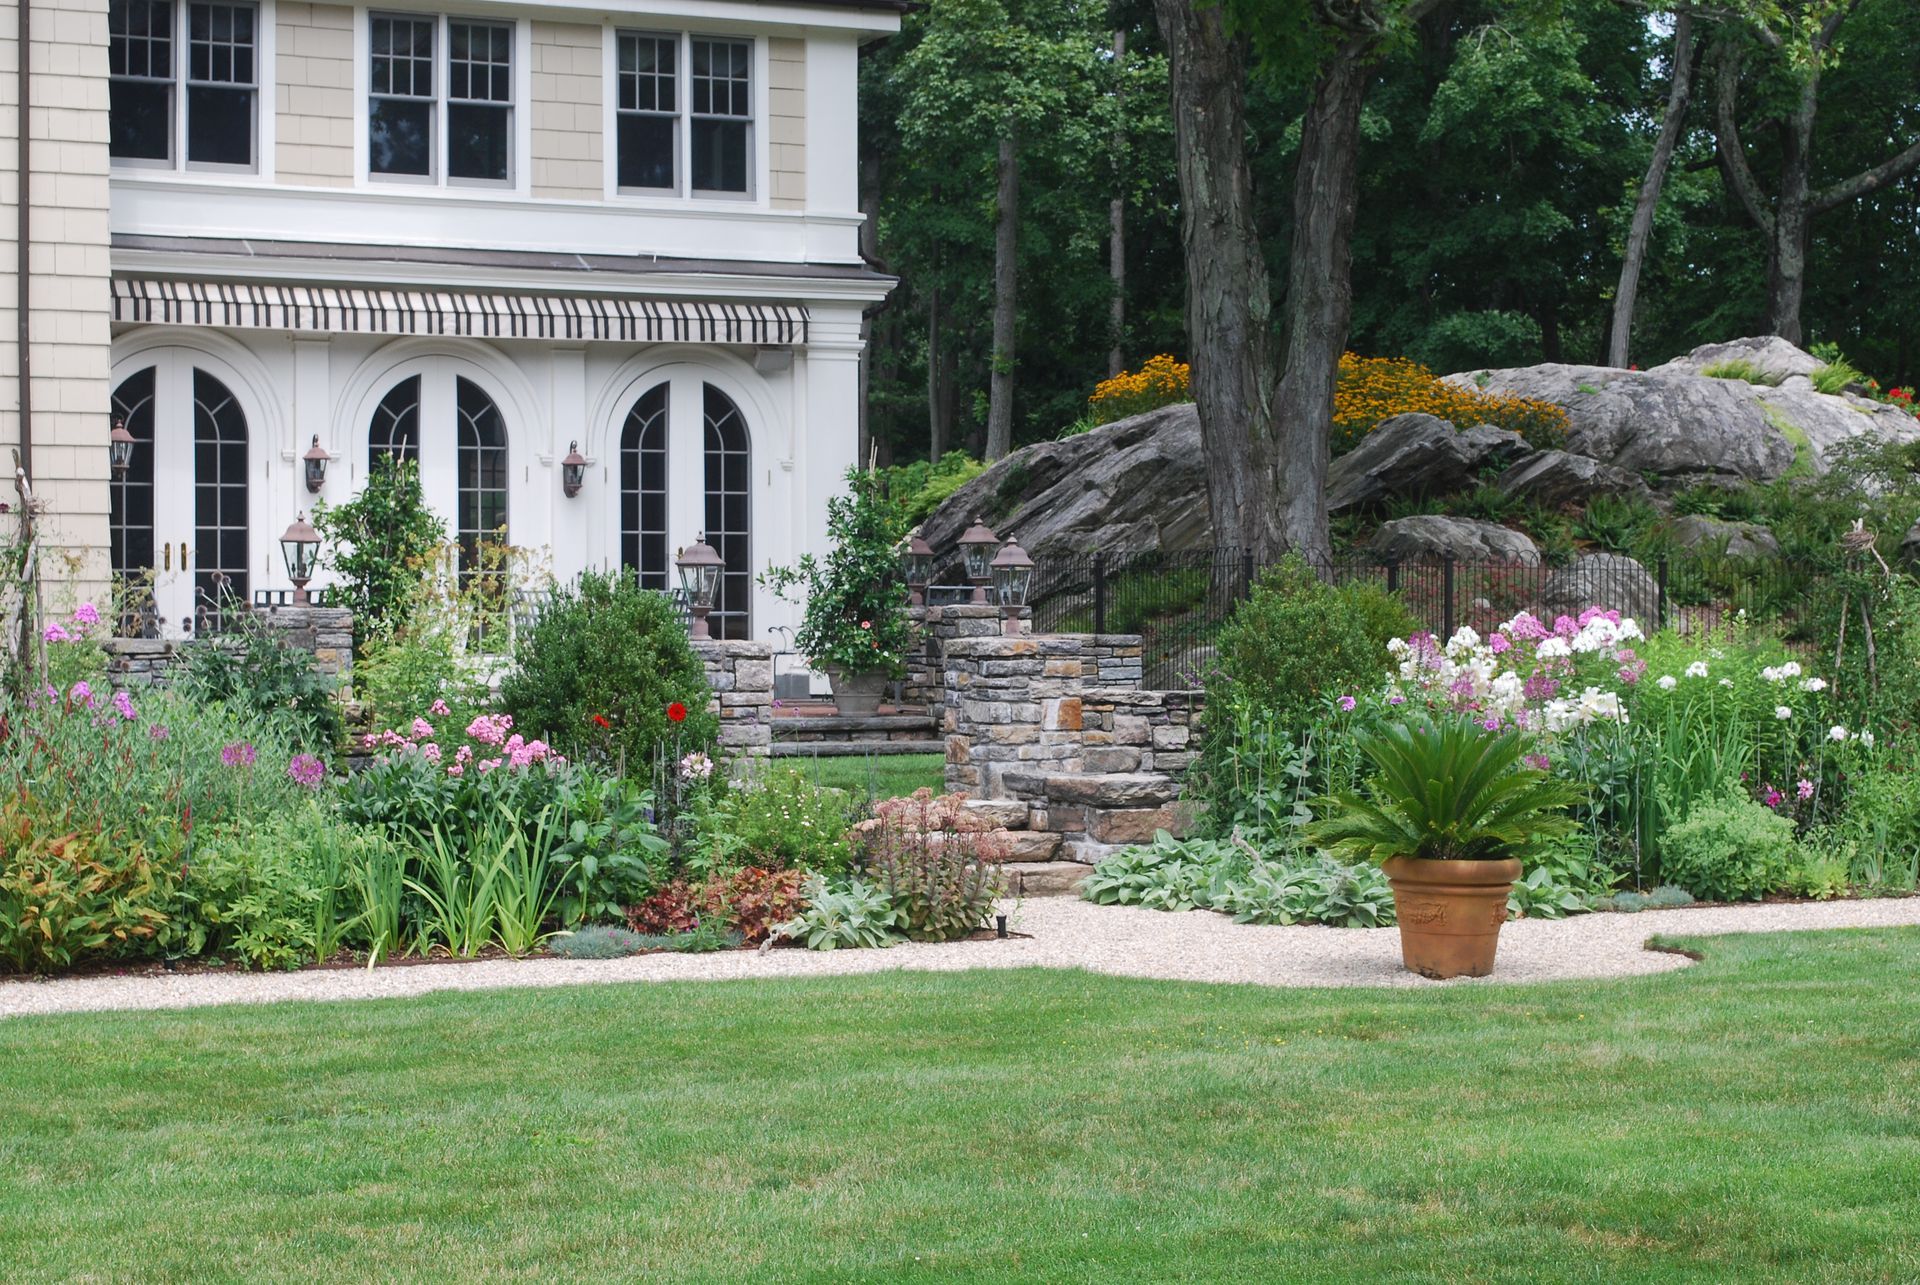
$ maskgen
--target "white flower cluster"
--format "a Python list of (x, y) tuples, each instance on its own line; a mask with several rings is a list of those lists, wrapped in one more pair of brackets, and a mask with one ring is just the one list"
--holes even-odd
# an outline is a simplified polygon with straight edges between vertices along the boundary
[(1624, 724), (1628, 719), (1616, 693), (1604, 692), (1593, 686), (1587, 686), (1577, 700), (1557, 699), (1547, 702), (1542, 711), (1546, 731), (1557, 733), (1579, 725), (1600, 721), (1609, 721)]
[(1770, 683), (1779, 684), (1801, 676), (1802, 668), (1797, 662), (1789, 661), (1780, 666), (1762, 668), (1762, 677)]
[[(1556, 688), (1574, 674), (1574, 657), (1604, 652), (1610, 660), (1634, 661), (1633, 653), (1621, 648), (1645, 637), (1635, 621), (1592, 607), (1576, 618), (1560, 617), (1551, 627), (1524, 611), (1485, 638), (1469, 626), (1461, 628), (1443, 643), (1423, 635), (1390, 641), (1388, 651), (1397, 663), (1396, 681), (1389, 683), (1388, 698), (1396, 704), (1405, 699), (1409, 689), (1433, 702), (1468, 711), (1491, 730), (1507, 723), (1558, 732), (1594, 721), (1627, 721), (1618, 693), (1587, 685), (1578, 697), (1552, 698)], [(1530, 678), (1539, 682), (1530, 694)]]
[(1851, 740), (1856, 741), (1867, 748), (1872, 748), (1875, 742), (1874, 734), (1864, 728), (1856, 732), (1850, 732), (1845, 726), (1837, 724), (1829, 728), (1828, 739), (1836, 743), (1843, 743)]

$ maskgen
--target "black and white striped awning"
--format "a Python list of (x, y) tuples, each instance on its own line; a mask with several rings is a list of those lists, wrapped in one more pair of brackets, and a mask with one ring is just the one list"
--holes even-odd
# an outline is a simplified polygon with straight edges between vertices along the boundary
[(608, 342), (791, 345), (807, 341), (808, 313), (803, 306), (633, 299), (221, 283), (172, 279), (115, 279), (111, 282), (115, 322), (334, 333)]

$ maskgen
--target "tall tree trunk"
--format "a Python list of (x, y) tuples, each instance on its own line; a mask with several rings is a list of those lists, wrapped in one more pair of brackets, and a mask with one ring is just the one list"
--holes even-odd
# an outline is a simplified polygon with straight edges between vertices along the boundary
[(947, 370), (948, 346), (942, 333), (941, 296), (936, 286), (930, 294), (927, 313), (927, 389), (930, 436), (930, 460), (938, 461), (945, 452), (952, 428), (952, 405), (942, 381), (942, 375)]
[(1187, 272), (1186, 321), (1191, 357), (1191, 387), (1197, 407), (1214, 544), (1251, 549), (1264, 545), (1272, 494), (1266, 464), (1272, 440), (1274, 382), (1270, 283), (1258, 236), (1247, 155), (1244, 92), (1248, 56), (1244, 42), (1229, 33), (1220, 7), (1197, 7), (1192, 0), (1154, 0), (1156, 16), (1168, 48), (1177, 169), (1182, 199), (1182, 235)]
[(1672, 52), (1670, 87), (1661, 128), (1637, 197), (1626, 243), (1612, 317), (1608, 364), (1625, 368), (1630, 362), (1630, 339), (1640, 279), (1664, 183), (1683, 128), (1691, 96), (1694, 39), (1692, 11), (1682, 8), (1676, 13)]
[(1774, 207), (1774, 233), (1769, 258), (1768, 295), (1768, 325), (1770, 332), (1798, 346), (1803, 342), (1801, 318), (1811, 231), (1811, 156), (1812, 130), (1817, 104), (1818, 67), (1808, 75), (1799, 108), (1781, 123), (1781, 183)]
[(1002, 459), (1011, 451), (1017, 309), (1017, 252), (1019, 208), (1019, 176), (1015, 140), (1011, 132), (1001, 138), (998, 147), (994, 279), (994, 304), (986, 456), (989, 461)]
[[(1109, 310), (1110, 349), (1108, 356), (1108, 376), (1117, 376), (1125, 369), (1124, 338), (1126, 315), (1126, 229), (1127, 137), (1123, 114), (1116, 113), (1119, 119), (1112, 144), (1117, 168), (1115, 191), (1110, 204), (1109, 218), (1110, 226), (1109, 269), (1112, 293)], [(1121, 77), (1117, 94), (1124, 95), (1124, 71), (1127, 42), (1125, 29), (1115, 29), (1112, 34), (1112, 49), (1116, 74)]]
[(1279, 503), (1255, 532), (1254, 553), (1263, 560), (1291, 550), (1323, 564), (1331, 555), (1324, 491), (1329, 457), (1329, 438), (1339, 361), (1349, 336), (1351, 315), (1351, 236), (1356, 212), (1360, 121), (1372, 61), (1361, 42), (1347, 40), (1326, 56), (1315, 82), (1312, 99), (1302, 124), (1300, 160), (1294, 183), (1294, 229), (1290, 248), (1285, 371), (1278, 388), (1274, 442), (1263, 461), (1273, 478)]

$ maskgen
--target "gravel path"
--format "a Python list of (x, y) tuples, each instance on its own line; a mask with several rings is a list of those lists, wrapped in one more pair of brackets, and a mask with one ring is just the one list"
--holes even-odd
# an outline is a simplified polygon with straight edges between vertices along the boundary
[[(700, 955), (656, 954), (609, 961), (535, 960), (258, 974), (223, 973), (149, 974), (0, 982), (0, 1016), (123, 1009), (170, 1009), (234, 1003), (407, 997), (436, 991), (572, 985), (582, 983), (826, 976), (898, 970), (956, 971), (973, 968), (1066, 967), (1124, 976), (1285, 986), (1436, 986), (1400, 968), (1397, 930), (1235, 925), (1228, 917), (1202, 911), (1178, 914), (1055, 898), (1034, 899), (1019, 907), (1013, 926), (1031, 938), (939, 945), (902, 944), (886, 950), (811, 952), (795, 948)], [(1587, 914), (1566, 920), (1520, 920), (1503, 927), (1497, 976), (1466, 984), (1498, 984), (1651, 974), (1688, 966), (1687, 957), (1643, 949), (1655, 934), (1707, 935), (1736, 932), (1920, 925), (1920, 898)]]

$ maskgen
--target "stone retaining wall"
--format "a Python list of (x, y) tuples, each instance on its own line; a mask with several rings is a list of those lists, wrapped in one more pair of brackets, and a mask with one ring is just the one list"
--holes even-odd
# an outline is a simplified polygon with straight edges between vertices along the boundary
[[(344, 680), (350, 677), (352, 665), (352, 613), (344, 608), (282, 606), (253, 608), (253, 618), (280, 634), (288, 644), (313, 656), (316, 671)], [(102, 642), (108, 661), (108, 680), (115, 688), (167, 686), (195, 648), (232, 644), (218, 635), (183, 640), (114, 638)]]
[(719, 749), (734, 757), (767, 757), (772, 740), (773, 674), (772, 650), (769, 644), (750, 641), (703, 640), (690, 643), (694, 651), (701, 660), (714, 696), (709, 708), (720, 716)]
[[(998, 607), (987, 605), (960, 604), (954, 605), (910, 608), (909, 614), (922, 636), (922, 647), (909, 658), (902, 696), (903, 706), (925, 706), (936, 716), (945, 699), (944, 670), (948, 644), (961, 639), (1004, 637), (1004, 620)], [(1031, 609), (1022, 608), (1020, 614), (1024, 629), (1030, 627)]]

